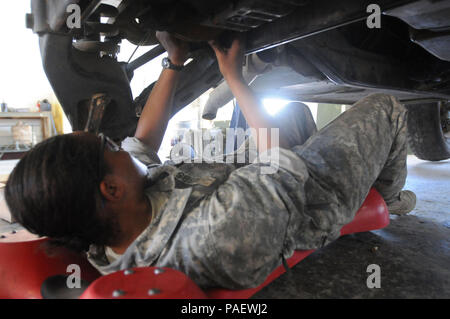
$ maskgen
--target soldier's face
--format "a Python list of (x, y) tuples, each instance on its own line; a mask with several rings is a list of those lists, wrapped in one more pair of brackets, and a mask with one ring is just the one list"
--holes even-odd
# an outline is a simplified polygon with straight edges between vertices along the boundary
[(131, 182), (138, 181), (146, 176), (146, 168), (144, 164), (143, 164), (133, 157), (127, 152), (121, 149), (117, 151), (113, 151), (106, 148), (104, 151), (104, 158), (106, 163), (113, 173), (121, 176)]
[(101, 143), (100, 138), (94, 134), (83, 132), (74, 132), (73, 134), (78, 136), (86, 142), (98, 144), (99, 150), (103, 146), (103, 158), (110, 171), (110, 173), (121, 177), (126, 183), (131, 183), (130, 187), (139, 186), (144, 183), (147, 170), (144, 164), (143, 164), (133, 157), (127, 152), (122, 149), (111, 147), (106, 143), (102, 146)]

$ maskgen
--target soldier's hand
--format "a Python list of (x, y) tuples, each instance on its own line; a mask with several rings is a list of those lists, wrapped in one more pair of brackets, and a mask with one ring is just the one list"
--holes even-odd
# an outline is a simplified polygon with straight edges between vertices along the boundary
[(168, 53), (168, 58), (176, 65), (183, 65), (187, 59), (187, 56), (189, 51), (189, 47), (187, 42), (181, 40), (176, 38), (165, 31), (157, 31), (156, 34), (157, 39), (160, 41), (161, 45), (165, 48)]
[(220, 70), (226, 81), (236, 79), (240, 80), (243, 79), (242, 72), (244, 53), (243, 42), (240, 38), (233, 40), (231, 47), (228, 49), (223, 48), (215, 41), (210, 41), (209, 43), (213, 49), (216, 55), (219, 65)]

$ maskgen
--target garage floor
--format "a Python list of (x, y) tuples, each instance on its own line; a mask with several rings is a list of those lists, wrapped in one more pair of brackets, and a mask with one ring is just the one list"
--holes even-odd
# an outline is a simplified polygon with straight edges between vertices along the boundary
[[(384, 229), (370, 232), (344, 236), (321, 250), (315, 252), (291, 269), (291, 274), (285, 274), (255, 295), (254, 298), (450, 298), (450, 160), (439, 162), (428, 162), (419, 160), (413, 156), (408, 156), (408, 176), (405, 189), (410, 189), (416, 193), (418, 200), (415, 210), (406, 216), (391, 216), (390, 225)], [(366, 282), (368, 277), (372, 272), (368, 273), (367, 266), (371, 264), (378, 264), (381, 270), (381, 288), (368, 289)]]
[[(285, 274), (255, 295), (254, 298), (401, 298), (450, 298), (450, 160), (434, 163), (419, 160), (413, 156), (408, 156), (409, 171), (406, 188), (416, 192), (418, 199), (416, 209), (407, 216), (391, 216), (390, 225), (382, 230), (345, 236), (324, 248), (312, 254), (293, 268), (289, 274)], [(366, 270), (369, 264), (378, 264), (381, 269), (381, 288), (368, 289), (366, 283), (369, 274)], [(13, 230), (20, 227), (16, 224), (9, 224), (0, 220), (0, 232)]]

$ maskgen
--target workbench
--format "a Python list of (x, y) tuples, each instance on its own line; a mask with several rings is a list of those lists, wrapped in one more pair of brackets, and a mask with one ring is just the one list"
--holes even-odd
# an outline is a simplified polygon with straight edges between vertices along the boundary
[[(32, 147), (38, 143), (54, 135), (55, 135), (55, 128), (53, 118), (51, 112), (4, 112), (0, 114), (0, 159), (12, 159), (19, 158)], [(21, 121), (25, 124), (31, 126), (31, 130), (32, 138), (31, 143), (22, 144), (14, 140), (11, 128), (19, 122)]]

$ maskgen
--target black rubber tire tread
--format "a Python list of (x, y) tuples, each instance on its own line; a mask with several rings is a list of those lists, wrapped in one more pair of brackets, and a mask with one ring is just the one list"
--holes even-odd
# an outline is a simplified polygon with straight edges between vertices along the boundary
[(450, 158), (450, 139), (445, 136), (442, 129), (440, 118), (440, 104), (437, 102), (414, 105), (407, 105), (408, 113), (408, 139), (411, 149), (418, 158), (431, 161), (438, 161)]

